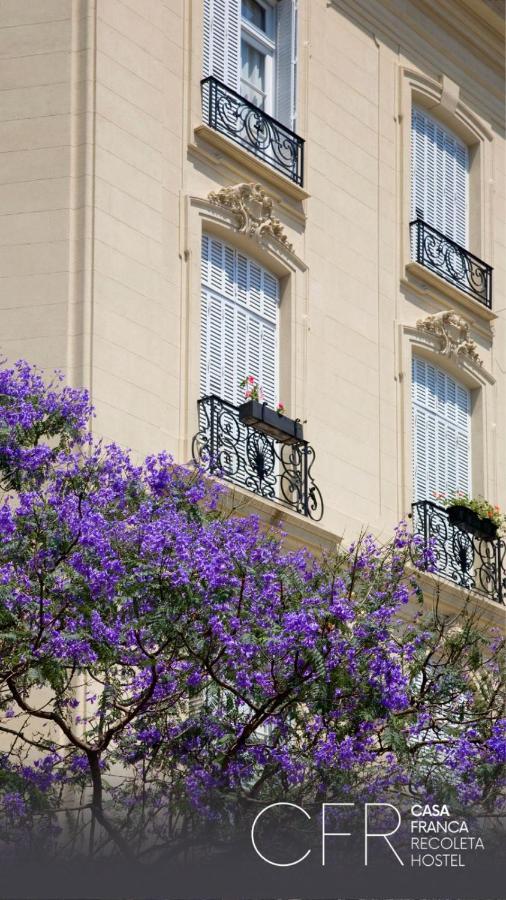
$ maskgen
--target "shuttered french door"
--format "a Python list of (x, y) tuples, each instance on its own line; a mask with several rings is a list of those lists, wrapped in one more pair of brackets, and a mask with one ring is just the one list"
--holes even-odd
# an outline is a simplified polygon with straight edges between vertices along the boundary
[(460, 491), (471, 494), (471, 398), (469, 389), (455, 380), (444, 371), (421, 358), (414, 356), (412, 367), (413, 462), (414, 502), (426, 500), (436, 502), (436, 494), (450, 495), (454, 492)]
[(411, 219), (421, 218), (428, 224), (437, 229), (447, 237), (465, 248), (468, 243), (468, 207), (469, 155), (467, 146), (455, 135), (417, 106), (413, 106), (412, 114), (411, 169)]
[(269, 405), (275, 407), (278, 396), (278, 324), (279, 280), (249, 257), (210, 235), (202, 235), (202, 308), (201, 331), (201, 391), (202, 395), (215, 394), (236, 406), (244, 400), (244, 392), (238, 385), (244, 377), (252, 375), (263, 388), (264, 398)]

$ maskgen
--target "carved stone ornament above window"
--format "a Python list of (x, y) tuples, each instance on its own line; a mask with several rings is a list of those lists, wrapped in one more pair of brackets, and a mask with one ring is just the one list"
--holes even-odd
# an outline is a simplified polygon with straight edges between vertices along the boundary
[(289, 251), (293, 252), (293, 246), (288, 240), (281, 223), (273, 214), (273, 199), (267, 195), (262, 186), (257, 183), (241, 183), (234, 186), (222, 188), (218, 191), (209, 193), (208, 200), (212, 203), (228, 209), (234, 213), (237, 219), (237, 231), (261, 240), (266, 237), (273, 238), (282, 244)]
[(470, 326), (467, 321), (452, 310), (447, 310), (426, 317), (417, 321), (417, 329), (434, 336), (440, 340), (440, 352), (444, 355), (458, 359), (467, 358), (481, 367), (483, 363), (478, 355), (476, 343), (470, 337)]

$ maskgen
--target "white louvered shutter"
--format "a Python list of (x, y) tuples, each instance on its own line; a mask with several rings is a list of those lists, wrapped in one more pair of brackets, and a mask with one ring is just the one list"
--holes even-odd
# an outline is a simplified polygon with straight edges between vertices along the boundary
[(208, 235), (202, 235), (202, 310), (201, 333), (201, 391), (203, 395), (214, 394), (236, 406), (243, 401), (244, 395), (238, 384), (245, 377), (252, 374), (263, 388), (266, 401), (272, 406), (276, 405), (278, 393), (278, 326), (279, 280), (253, 260), (221, 241)]
[(275, 331), (268, 323), (263, 323), (261, 327), (260, 338), (260, 360), (261, 382), (264, 387), (264, 398), (270, 407), (275, 407), (277, 401), (276, 392), (276, 359), (277, 361), (276, 335)]
[(202, 49), (203, 63), (202, 72), (204, 78), (211, 74), (211, 33), (214, 28), (213, 13), (213, 0), (204, 0), (203, 5), (203, 22), (202, 27), (203, 31), (202, 42), (203, 40)]
[(223, 354), (222, 350), (223, 340), (223, 312), (221, 302), (211, 294), (207, 295), (207, 314), (208, 326), (207, 345), (206, 349), (207, 355), (207, 381), (209, 388), (209, 393), (216, 393), (222, 390), (223, 374)]
[(204, 0), (203, 43), (203, 71), (204, 77), (211, 75), (223, 82), (235, 91), (239, 91), (240, 63), (240, 0)]
[(467, 249), (468, 237), (468, 201), (469, 155), (467, 146), (454, 134), (418, 107), (413, 106), (412, 114), (411, 169), (411, 218), (420, 217), (428, 224), (437, 229), (450, 239)]
[(276, 7), (277, 13), (276, 64), (277, 68), (276, 89), (276, 117), (282, 124), (295, 131), (296, 113), (297, 51), (297, 0), (279, 0)]
[(413, 454), (413, 492), (415, 502), (426, 500), (435, 502), (437, 494), (450, 495), (458, 490), (470, 495), (471, 489), (471, 400), (470, 391), (441, 369), (421, 358), (414, 356), (412, 367), (412, 383), (413, 427), (412, 432)]
[(236, 356), (237, 336), (236, 310), (232, 301), (224, 300), (224, 309), (223, 351), (223, 378), (219, 396), (226, 398), (233, 396), (235, 388), (236, 376), (235, 367), (233, 363)]
[(468, 209), (469, 201), (468, 197), (469, 191), (469, 157), (468, 148), (457, 140), (455, 147), (456, 168), (455, 173), (455, 217), (454, 222), (456, 242), (467, 248), (468, 242)]
[(419, 114), (417, 109), (413, 106), (412, 115), (411, 152), (411, 219), (416, 218), (418, 216), (422, 218), (426, 215), (427, 173), (425, 155), (425, 122), (424, 117)]

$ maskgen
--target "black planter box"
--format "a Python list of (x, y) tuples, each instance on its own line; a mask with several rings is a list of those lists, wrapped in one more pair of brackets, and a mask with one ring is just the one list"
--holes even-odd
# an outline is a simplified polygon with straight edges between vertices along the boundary
[(256, 430), (271, 437), (280, 442), (289, 443), (296, 443), (303, 440), (303, 428), (301, 423), (275, 411), (265, 404), (255, 400), (249, 400), (239, 406), (239, 421), (250, 426)]
[(482, 518), (475, 512), (467, 507), (456, 505), (448, 507), (448, 519), (451, 525), (458, 527), (472, 534), (480, 539), (487, 540), (493, 540), (497, 535), (497, 525), (489, 519)]

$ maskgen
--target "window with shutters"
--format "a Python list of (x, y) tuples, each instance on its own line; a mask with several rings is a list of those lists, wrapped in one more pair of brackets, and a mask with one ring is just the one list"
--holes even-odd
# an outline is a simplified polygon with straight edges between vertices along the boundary
[(204, 0), (204, 77), (213, 76), (292, 130), (295, 126), (296, 52), (296, 33), (297, 1), (292, 0)]
[(412, 218), (420, 218), (451, 240), (465, 248), (468, 244), (468, 202), (469, 156), (468, 148), (458, 137), (419, 107), (413, 106), (412, 113), (412, 157), (411, 161), (412, 175), (411, 208)]
[(476, 590), (496, 602), (504, 602), (504, 561), (501, 557), (500, 541), (453, 515), (459, 508), (447, 508), (443, 500), (460, 493), (472, 498), (471, 431), (471, 392), (468, 387), (425, 358), (414, 356), (412, 363), (412, 423), (413, 491), (412, 515), (414, 533), (421, 537), (425, 546), (431, 548), (431, 570), (467, 590)]
[(278, 397), (278, 328), (279, 280), (255, 261), (236, 249), (213, 236), (204, 234), (202, 240), (202, 297), (200, 382), (202, 395), (215, 395), (237, 406), (245, 399), (239, 385), (244, 376), (252, 375), (263, 388), (264, 397), (269, 406), (275, 407)]
[[(297, 273), (277, 262), (286, 275), (286, 309), (282, 312), (280, 305), (281, 283), (279, 278), (247, 253), (211, 233), (203, 233), (201, 248), (201, 297), (199, 371), (200, 390), (197, 405), (197, 429), (192, 438), (192, 459), (208, 473), (316, 521), (321, 519), (324, 509), (323, 498), (313, 476), (315, 451), (304, 434), (302, 422), (291, 409), (287, 414), (278, 408), (279, 394), (279, 320), (285, 322), (283, 346), (286, 351), (285, 398), (296, 407), (295, 389), (287, 383), (292, 355), (289, 338), (295, 316), (290, 314), (290, 297), (296, 298), (295, 283)], [(262, 388), (263, 397), (246, 398), (241, 382), (249, 376)], [(250, 241), (242, 244), (248, 248), (256, 242)]]
[(455, 134), (420, 107), (413, 106), (411, 138), (411, 220), (410, 224), (411, 258), (489, 308), (492, 304), (492, 268), (469, 251), (469, 177), (470, 159), (468, 146)]
[(297, 0), (204, 0), (203, 47), (203, 115), (208, 125), (250, 151), (289, 178), (302, 186), (303, 140), (295, 134), (296, 105), (297, 33)]
[(454, 492), (461, 491), (469, 495), (471, 491), (471, 395), (469, 389), (438, 367), (420, 357), (414, 356), (412, 366), (412, 405), (413, 427), (412, 435), (413, 455), (413, 488), (414, 502), (427, 501), (435, 502), (438, 494), (450, 495)]

